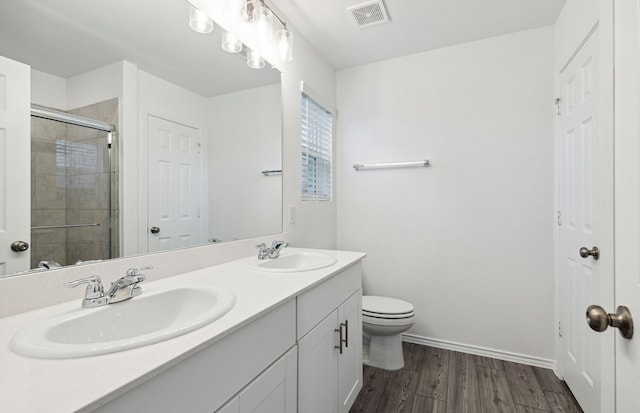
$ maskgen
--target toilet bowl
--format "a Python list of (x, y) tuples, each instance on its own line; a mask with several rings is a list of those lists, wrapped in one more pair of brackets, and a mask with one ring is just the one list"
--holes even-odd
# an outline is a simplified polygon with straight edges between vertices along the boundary
[(404, 366), (404, 361), (401, 334), (413, 325), (415, 315), (413, 305), (405, 301), (387, 297), (375, 296), (362, 296), (363, 338), (363, 364), (387, 370), (398, 370)]

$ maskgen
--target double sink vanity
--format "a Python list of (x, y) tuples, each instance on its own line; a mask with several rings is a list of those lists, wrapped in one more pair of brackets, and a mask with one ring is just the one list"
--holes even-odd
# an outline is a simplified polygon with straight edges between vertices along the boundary
[(23, 313), (0, 319), (0, 339), (4, 344), (0, 350), (2, 363), (0, 411), (23, 412), (71, 412), (75, 411), (122, 412), (300, 412), (347, 412), (362, 386), (361, 261), (365, 253), (287, 248), (276, 258), (259, 260), (253, 256), (154, 281), (151, 271), (137, 287), (143, 289), (141, 294), (122, 302), (83, 309), (79, 300)]

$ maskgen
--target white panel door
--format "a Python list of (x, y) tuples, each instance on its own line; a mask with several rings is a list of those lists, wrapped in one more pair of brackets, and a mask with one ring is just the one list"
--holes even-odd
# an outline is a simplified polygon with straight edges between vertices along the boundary
[(151, 252), (203, 244), (202, 191), (202, 167), (200, 138), (198, 129), (150, 115), (147, 122), (148, 140), (148, 247)]
[(30, 242), (30, 191), (31, 185), (30, 160), (30, 67), (0, 56), (0, 276), (30, 269), (30, 250), (15, 252), (10, 247), (14, 241)]
[(600, 163), (598, 103), (599, 90), (598, 30), (595, 30), (561, 74), (561, 86), (559, 129), (560, 168), (559, 197), (560, 211), (559, 218), (559, 268), (561, 340), (562, 348), (560, 361), (564, 378), (585, 412), (599, 412), (601, 401), (601, 339), (589, 329), (585, 322), (585, 309), (594, 302), (600, 301), (601, 261), (592, 256), (582, 257), (579, 252), (582, 247), (602, 249), (601, 254), (612, 254), (611, 248), (600, 246), (601, 176)]
[(298, 363), (299, 375), (298, 400), (300, 413), (336, 413), (338, 409), (338, 387), (336, 383), (338, 359), (339, 354), (336, 348), (338, 341), (338, 333), (335, 331), (338, 325), (337, 309), (335, 310), (308, 333), (299, 343), (298, 347), (299, 357)]
[(350, 409), (363, 385), (362, 344), (362, 290), (360, 290), (338, 307), (338, 319), (344, 335), (346, 334), (346, 342), (342, 352), (338, 357), (338, 396), (340, 404), (340, 413), (347, 413)]
[(600, 334), (615, 337), (616, 377), (616, 404), (618, 413), (640, 412), (640, 323), (640, 261), (640, 22), (640, 0), (624, 0), (615, 2), (615, 161), (615, 241), (616, 245), (615, 304), (610, 307), (602, 303), (592, 303), (601, 305), (609, 313), (615, 312), (617, 306), (627, 306), (636, 322), (634, 336), (630, 339), (625, 339), (614, 329), (610, 329)]

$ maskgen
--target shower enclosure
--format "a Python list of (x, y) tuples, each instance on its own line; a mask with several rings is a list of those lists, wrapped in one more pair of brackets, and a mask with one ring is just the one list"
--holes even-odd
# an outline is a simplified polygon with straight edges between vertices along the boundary
[(117, 98), (65, 112), (32, 106), (31, 133), (31, 268), (51, 268), (82, 262), (112, 258), (119, 256), (118, 227), (118, 195), (117, 135), (113, 125), (117, 124), (118, 104)]

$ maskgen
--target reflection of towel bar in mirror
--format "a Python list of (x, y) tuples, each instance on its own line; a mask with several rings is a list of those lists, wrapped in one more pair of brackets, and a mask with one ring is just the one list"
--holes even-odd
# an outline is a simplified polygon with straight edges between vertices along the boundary
[(282, 170), (264, 170), (260, 172), (265, 176), (268, 176), (278, 174), (282, 174)]
[(32, 230), (56, 229), (67, 228), (74, 228), (85, 227), (98, 226), (102, 225), (99, 223), (92, 223), (88, 224), (75, 224), (59, 225), (45, 226), (41, 226), (31, 227)]
[(420, 160), (422, 161), (399, 162), (383, 163), (361, 164), (354, 164), (353, 167), (356, 172), (362, 169), (384, 169), (397, 168), (420, 167), (430, 167), (430, 160)]

